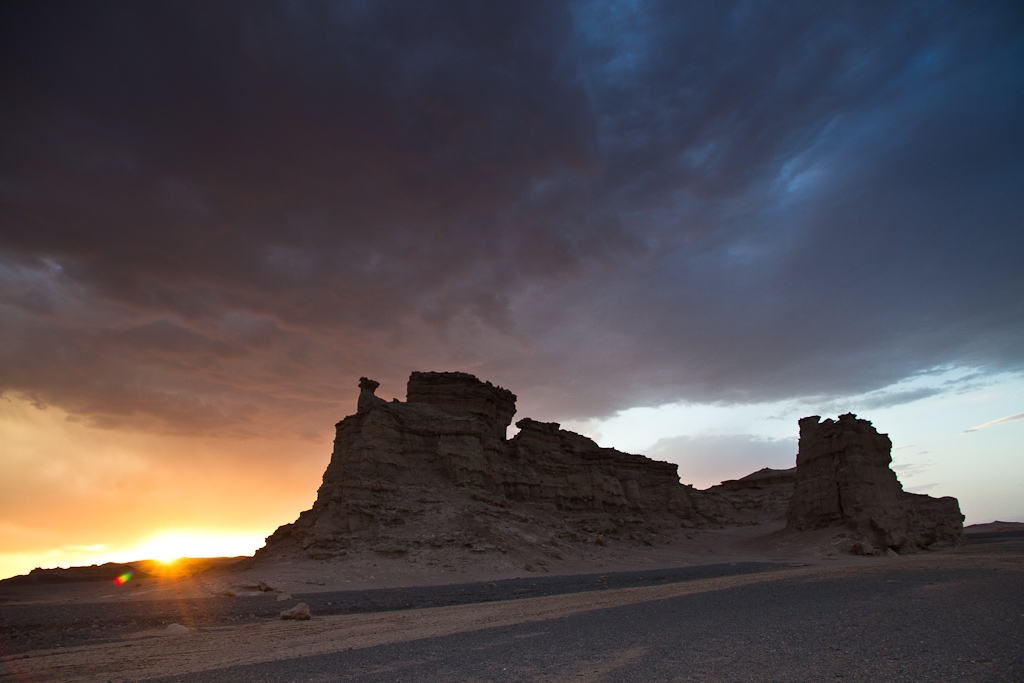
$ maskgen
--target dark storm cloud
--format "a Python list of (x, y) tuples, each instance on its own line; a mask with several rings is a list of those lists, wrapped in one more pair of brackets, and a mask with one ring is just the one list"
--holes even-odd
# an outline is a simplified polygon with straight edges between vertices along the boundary
[(504, 9), (481, 3), (312, 3), (7, 5), (0, 21), (0, 279), (1, 386), (101, 424), (244, 433), (283, 425), (300, 432), (336, 413), (360, 373), (378, 377), (386, 396), (402, 396), (404, 375), (411, 369), (466, 369), (511, 387), (539, 417), (568, 418), (672, 400), (743, 401), (870, 391), (939, 365), (1021, 369), (1024, 314), (1019, 256), (1024, 250), (1024, 19), (1014, 3), (621, 3), (517, 3)]

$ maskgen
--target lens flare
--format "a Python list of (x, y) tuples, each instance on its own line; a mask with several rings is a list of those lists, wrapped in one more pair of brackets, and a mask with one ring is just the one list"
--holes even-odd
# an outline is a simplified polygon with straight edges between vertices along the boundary
[(133, 572), (129, 571), (113, 579), (113, 583), (118, 586), (124, 585), (126, 583), (132, 578)]

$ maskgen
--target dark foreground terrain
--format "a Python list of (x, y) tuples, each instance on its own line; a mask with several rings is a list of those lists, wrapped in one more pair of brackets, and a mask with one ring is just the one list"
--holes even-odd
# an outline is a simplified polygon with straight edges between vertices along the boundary
[(257, 595), (118, 602), (73, 602), (13, 604), (0, 604), (0, 654), (15, 655), (28, 651), (114, 641), (126, 635), (145, 629), (160, 629), (174, 623), (200, 628), (277, 621), (281, 610), (304, 601), (316, 616), (359, 614), (439, 607), (665, 584), (783, 569), (787, 564), (775, 562), (742, 562), (655, 570), (562, 576), (546, 576), (450, 585), (352, 591), (325, 591), (294, 595), (292, 601), (278, 602), (276, 592)]
[[(624, 681), (1024, 681), (1024, 533), (979, 535), (966, 547), (897, 558), (865, 558), (862, 563), (841, 566), (789, 567), (726, 565), (624, 575), (561, 577), (434, 588), (366, 592), (362, 595), (318, 594), (312, 621), (298, 623), (274, 621), (245, 615), (252, 623), (224, 627), (226, 615), (181, 637), (118, 638), (112, 631), (86, 645), (22, 652), (0, 664), (0, 681), (269, 681)], [(12, 630), (34, 628), (8, 606), (3, 609), (6, 645), (13, 645)], [(243, 612), (251, 606), (235, 599), (234, 608)], [(112, 623), (122, 618), (111, 612), (105, 618)], [(31, 640), (45, 637), (43, 628)]]
[(885, 573), (869, 577), (825, 581), (788, 580), (576, 614), (568, 617), (376, 647), (159, 679), (167, 682), (292, 681), (596, 681), (647, 682), (662, 681), (1024, 681), (1024, 581), (1019, 573), (992, 571), (939, 571)]

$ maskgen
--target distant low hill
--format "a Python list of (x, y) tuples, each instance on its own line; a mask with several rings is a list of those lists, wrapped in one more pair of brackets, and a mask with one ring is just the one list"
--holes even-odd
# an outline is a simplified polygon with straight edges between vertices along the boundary
[(1012, 531), (1024, 531), (1024, 523), (1020, 522), (1005, 522), (999, 520), (987, 523), (969, 525), (964, 527), (964, 533), (968, 535), (986, 533), (994, 533)]
[(211, 558), (182, 558), (170, 563), (153, 560), (142, 560), (125, 563), (110, 563), (79, 567), (44, 569), (38, 567), (26, 575), (20, 575), (0, 581), (1, 585), (22, 585), (111, 581), (127, 573), (131, 573), (132, 579), (155, 578), (174, 578), (198, 574), (215, 569), (231, 566), (251, 560), (251, 557), (237, 557)]

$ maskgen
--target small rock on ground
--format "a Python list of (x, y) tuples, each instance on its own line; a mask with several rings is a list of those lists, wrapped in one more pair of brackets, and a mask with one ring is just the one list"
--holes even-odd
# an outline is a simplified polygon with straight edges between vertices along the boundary
[(306, 603), (299, 603), (293, 607), (280, 613), (280, 618), (287, 620), (307, 620), (311, 619), (311, 615), (309, 607)]

